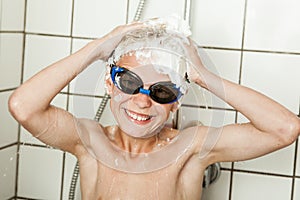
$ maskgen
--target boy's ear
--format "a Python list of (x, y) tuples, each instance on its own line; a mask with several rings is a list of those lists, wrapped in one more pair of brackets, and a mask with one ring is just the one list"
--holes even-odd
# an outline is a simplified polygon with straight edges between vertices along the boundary
[(109, 78), (105, 80), (105, 87), (107, 94), (111, 95), (112, 94), (113, 84), (110, 78)]
[(180, 107), (178, 102), (176, 102), (172, 105), (171, 112), (173, 112), (173, 113), (177, 111), (179, 107)]

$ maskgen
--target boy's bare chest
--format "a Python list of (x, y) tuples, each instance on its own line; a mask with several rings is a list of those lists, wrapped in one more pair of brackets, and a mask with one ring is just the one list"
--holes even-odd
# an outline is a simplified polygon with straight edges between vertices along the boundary
[[(185, 172), (181, 165), (175, 165), (167, 167), (163, 169), (152, 172), (146, 173), (136, 174), (130, 173), (126, 173), (108, 168), (99, 164), (97, 177), (96, 182), (93, 188), (94, 192), (90, 191), (86, 193), (94, 193), (93, 199), (175, 199), (194, 199), (188, 191), (191, 190), (198, 191), (197, 194), (201, 193), (201, 177), (199, 180), (199, 185), (195, 185), (193, 180), (182, 176)], [(85, 189), (90, 190), (91, 188), (87, 188)], [(197, 176), (199, 176), (199, 172)], [(195, 173), (193, 176), (195, 177)], [(191, 187), (195, 187), (194, 189)]]

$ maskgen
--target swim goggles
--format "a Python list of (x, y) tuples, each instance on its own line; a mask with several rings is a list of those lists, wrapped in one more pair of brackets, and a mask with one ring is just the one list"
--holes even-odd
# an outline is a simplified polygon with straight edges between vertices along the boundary
[(148, 95), (151, 99), (158, 103), (163, 104), (173, 103), (174, 102), (178, 100), (182, 95), (182, 94), (179, 87), (176, 87), (176, 85), (170, 81), (160, 82), (158, 82), (150, 86), (149, 89), (144, 89), (144, 84), (141, 78), (136, 74), (128, 69), (111, 64), (110, 67), (111, 67), (111, 71), (110, 72), (112, 81), (116, 87), (126, 94), (130, 94), (132, 95), (140, 93)]

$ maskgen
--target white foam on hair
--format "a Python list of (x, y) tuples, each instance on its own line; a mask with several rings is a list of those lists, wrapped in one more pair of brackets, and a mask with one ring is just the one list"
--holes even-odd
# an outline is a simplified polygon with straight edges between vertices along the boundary
[(180, 87), (181, 92), (185, 94), (188, 87), (184, 80), (184, 76), (187, 71), (188, 63), (187, 59), (188, 55), (186, 48), (189, 43), (188, 37), (191, 33), (190, 28), (187, 22), (174, 15), (168, 17), (151, 19), (144, 22), (146, 28), (137, 29), (125, 35), (114, 51), (112, 55), (108, 60), (109, 64), (117, 63), (123, 56), (134, 56), (140, 65), (146, 65), (150, 64), (154, 65), (156, 70), (158, 73), (167, 74), (172, 82), (178, 87)]

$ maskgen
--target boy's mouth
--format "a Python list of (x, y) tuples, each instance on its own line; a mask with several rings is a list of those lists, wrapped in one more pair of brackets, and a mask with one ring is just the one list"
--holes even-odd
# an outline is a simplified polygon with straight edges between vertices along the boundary
[(152, 117), (153, 116), (138, 113), (125, 109), (124, 108), (125, 112), (130, 119), (133, 120), (138, 123), (147, 123)]

